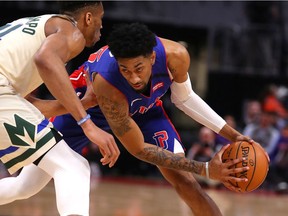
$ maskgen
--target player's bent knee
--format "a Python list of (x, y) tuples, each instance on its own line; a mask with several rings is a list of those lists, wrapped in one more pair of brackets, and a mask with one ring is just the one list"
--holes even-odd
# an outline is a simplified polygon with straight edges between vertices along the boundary
[(88, 161), (83, 157), (77, 153), (72, 150), (66, 143), (63, 139), (60, 142), (56, 144), (53, 148), (48, 151), (39, 163), (38, 166), (48, 173), (52, 176), (54, 176), (56, 171), (59, 172), (59, 171), (69, 173), (72, 175), (79, 175), (79, 173), (86, 175), (90, 175), (90, 170)]

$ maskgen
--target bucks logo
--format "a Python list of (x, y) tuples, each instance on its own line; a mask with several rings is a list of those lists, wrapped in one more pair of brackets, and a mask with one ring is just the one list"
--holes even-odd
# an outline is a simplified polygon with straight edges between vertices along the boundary
[(7, 123), (4, 123), (4, 125), (12, 143), (12, 145), (19, 147), (35, 148), (35, 142), (36, 126), (27, 121), (19, 116), (15, 114), (14, 116), (16, 125), (11, 125)]

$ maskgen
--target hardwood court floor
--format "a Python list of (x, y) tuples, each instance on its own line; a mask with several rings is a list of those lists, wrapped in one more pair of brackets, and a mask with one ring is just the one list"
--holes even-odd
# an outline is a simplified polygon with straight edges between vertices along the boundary
[[(91, 185), (91, 205), (90, 216), (191, 216), (190, 211), (172, 188), (166, 182), (160, 181), (155, 181), (123, 179), (104, 179), (100, 180), (94, 179)], [(213, 198), (220, 208), (224, 216), (288, 216), (288, 196), (271, 194), (263, 192), (255, 192), (247, 194), (237, 194), (224, 189), (219, 190), (207, 189), (207, 193)], [(26, 200), (17, 201), (7, 205), (0, 206), (0, 216), (58, 216), (56, 208), (54, 186), (52, 181), (38, 194)]]

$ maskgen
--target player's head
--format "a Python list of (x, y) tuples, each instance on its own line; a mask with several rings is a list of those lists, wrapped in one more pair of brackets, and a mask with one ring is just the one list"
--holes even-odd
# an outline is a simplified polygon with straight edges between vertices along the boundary
[(90, 47), (94, 45), (100, 38), (101, 34), (100, 35), (100, 30), (102, 27), (102, 20), (104, 13), (104, 9), (101, 1), (61, 1), (59, 2), (60, 6), (60, 13), (63, 14), (73, 17), (77, 22), (77, 27), (79, 28), (86, 40), (86, 46)]
[(114, 27), (110, 33), (108, 38), (107, 43), (111, 52), (116, 59), (118, 63), (119, 69), (121, 73), (129, 83), (136, 91), (141, 92), (145, 90), (150, 79), (153, 65), (155, 61), (156, 55), (152, 48), (156, 45), (156, 39), (154, 34), (144, 24), (136, 23), (130, 24), (122, 24)]

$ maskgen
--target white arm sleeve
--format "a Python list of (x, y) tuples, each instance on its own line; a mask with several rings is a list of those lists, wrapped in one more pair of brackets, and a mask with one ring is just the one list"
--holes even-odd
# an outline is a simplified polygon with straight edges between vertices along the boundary
[(170, 87), (171, 89), (171, 100), (176, 106), (178, 108), (193, 119), (217, 133), (223, 128), (226, 123), (224, 119), (219, 116), (210, 106), (193, 91), (190, 79), (188, 74), (188, 79), (182, 83), (178, 83), (174, 81), (173, 82)]

